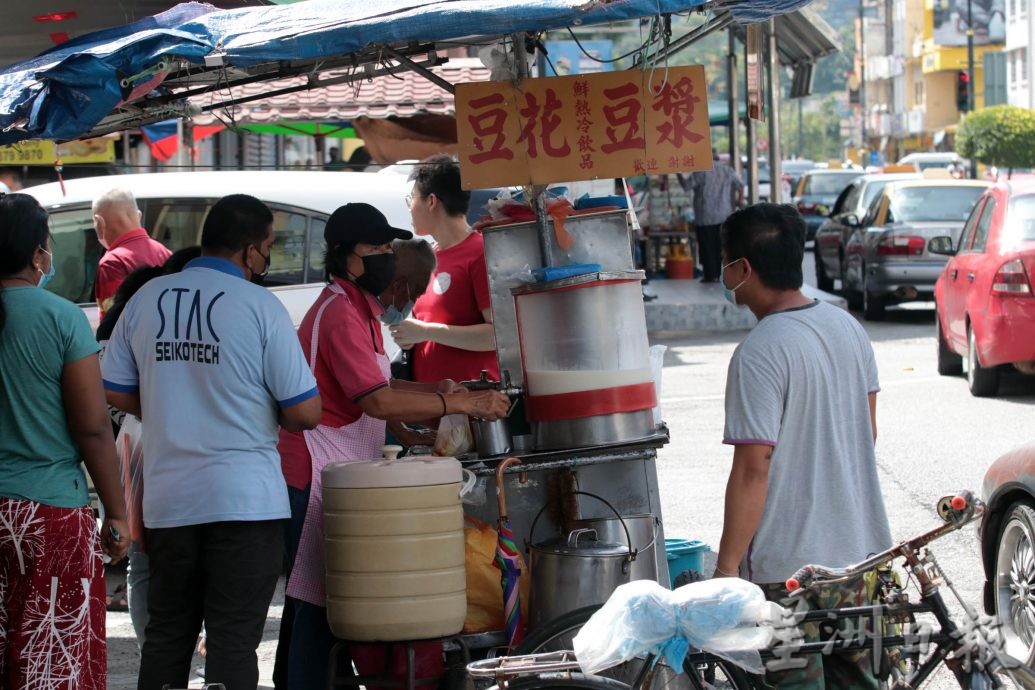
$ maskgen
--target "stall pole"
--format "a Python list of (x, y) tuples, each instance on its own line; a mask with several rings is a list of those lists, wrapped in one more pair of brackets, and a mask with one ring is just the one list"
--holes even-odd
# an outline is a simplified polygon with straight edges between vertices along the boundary
[[(748, 204), (758, 203), (758, 176), (756, 134), (756, 122), (748, 112), (745, 122), (746, 131), (748, 194)], [(748, 57), (749, 49), (749, 41), (745, 41), (745, 56), (744, 65), (745, 83), (747, 92), (749, 61)]]
[(739, 86), (737, 68), (736, 39), (733, 31), (729, 28), (728, 35), (727, 77), (729, 119), (728, 123), (729, 139), (729, 152), (731, 165), (739, 177), (742, 171), (742, 166), (740, 158), (739, 133), (740, 129), (739, 108)]
[(776, 18), (770, 18), (768, 22), (767, 62), (769, 93), (769, 147), (770, 193), (769, 202), (774, 203), (782, 203), (782, 158), (780, 140), (780, 102), (781, 98), (780, 85), (781, 70), (779, 60), (776, 30)]

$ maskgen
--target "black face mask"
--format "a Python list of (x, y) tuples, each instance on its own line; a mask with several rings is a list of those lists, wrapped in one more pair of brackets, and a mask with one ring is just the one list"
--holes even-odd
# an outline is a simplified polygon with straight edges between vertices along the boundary
[(262, 255), (264, 259), (265, 267), (261, 274), (253, 271), (250, 280), (253, 284), (263, 286), (270, 269), (271, 263), (271, 254), (263, 256), (259, 250), (260, 257)]
[(392, 253), (361, 256), (365, 272), (354, 281), (358, 286), (376, 297), (389, 287), (394, 277), (395, 271), (395, 258)]

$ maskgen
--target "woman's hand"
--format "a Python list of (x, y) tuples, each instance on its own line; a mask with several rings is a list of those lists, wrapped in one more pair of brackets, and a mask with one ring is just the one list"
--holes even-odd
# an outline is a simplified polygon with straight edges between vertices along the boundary
[(415, 319), (410, 318), (389, 327), (389, 331), (398, 346), (403, 349), (411, 349), (414, 345), (431, 340), (431, 329), (429, 324)]
[(117, 563), (126, 557), (130, 542), (130, 529), (128, 521), (123, 518), (118, 519), (106, 517), (102, 524), (100, 536), (102, 551), (110, 557), (112, 563)]
[(506, 395), (494, 390), (484, 390), (482, 391), (470, 391), (454, 394), (451, 398), (461, 401), (458, 406), (467, 415), (490, 421), (508, 416), (510, 401)]

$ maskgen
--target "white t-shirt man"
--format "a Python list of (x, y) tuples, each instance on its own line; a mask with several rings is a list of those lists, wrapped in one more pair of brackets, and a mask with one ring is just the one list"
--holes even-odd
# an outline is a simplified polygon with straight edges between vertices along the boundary
[(109, 390), (140, 393), (143, 422), (144, 481), (143, 518), (147, 528), (166, 528), (226, 521), (256, 521), (289, 518), (290, 511), (277, 448), (278, 408), (289, 407), (319, 394), (286, 308), (267, 290), (245, 280), (241, 269), (225, 258), (202, 257), (189, 262), (182, 272), (150, 281), (130, 300), (112, 335), (101, 367), (105, 387)]
[(725, 398), (726, 414), (724, 444), (772, 445), (767, 496), (762, 519), (740, 568), (741, 576), (757, 583), (782, 583), (806, 563), (838, 567), (854, 564), (891, 546), (892, 540), (877, 473), (868, 394), (880, 391), (877, 369), (871, 343), (859, 323), (842, 309), (815, 300), (808, 305), (767, 314), (736, 349), (729, 366)]

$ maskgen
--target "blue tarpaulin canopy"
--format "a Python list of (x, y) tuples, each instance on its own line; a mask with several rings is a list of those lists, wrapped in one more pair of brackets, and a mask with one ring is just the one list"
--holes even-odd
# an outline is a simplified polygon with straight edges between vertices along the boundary
[[(304, 3), (222, 10), (200, 3), (185, 3), (146, 20), (78, 37), (34, 58), (0, 70), (0, 145), (34, 138), (64, 140), (110, 132), (189, 113), (185, 97), (190, 91), (228, 89), (230, 84), (269, 80), (289, 75), (314, 73), (330, 62), (355, 69), (361, 77), (420, 67), (406, 56), (432, 55), (438, 42), (598, 24), (703, 9), (722, 8), (743, 24), (801, 8), (811, 0), (496, 0), (310, 0)], [(431, 57), (428, 66), (443, 59)], [(397, 60), (394, 70), (386, 64)]]

